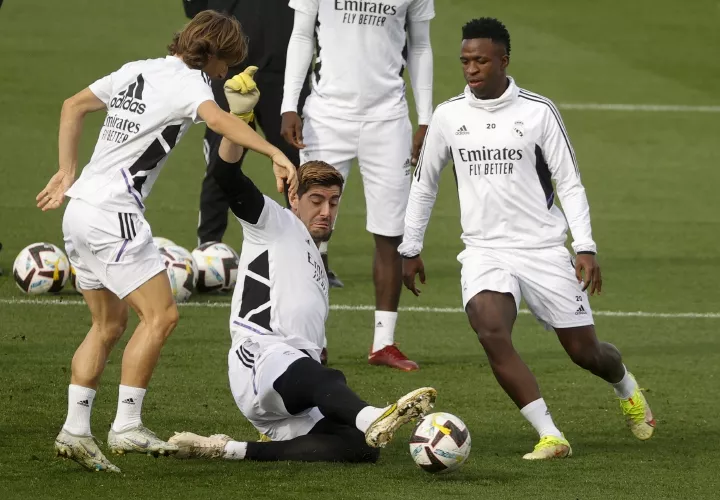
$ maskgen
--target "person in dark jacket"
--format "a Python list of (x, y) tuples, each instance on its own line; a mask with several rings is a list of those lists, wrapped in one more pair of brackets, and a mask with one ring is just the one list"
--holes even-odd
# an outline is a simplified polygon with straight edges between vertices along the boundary
[[(191, 19), (200, 11), (208, 9), (229, 13), (239, 20), (249, 40), (249, 54), (242, 64), (230, 69), (227, 75), (228, 80), (249, 66), (255, 66), (259, 69), (254, 77), (260, 91), (260, 98), (255, 109), (255, 125), (259, 125), (268, 141), (282, 151), (295, 165), (299, 165), (299, 152), (280, 136), (281, 120), (280, 108), (282, 100), (287, 48), (294, 23), (294, 10), (288, 6), (288, 0), (183, 0), (186, 17)], [(197, 233), (199, 244), (221, 241), (227, 228), (229, 206), (222, 191), (208, 170), (203, 181), (200, 200), (200, 213)], [(204, 154), (207, 168), (211, 169), (222, 137), (207, 128), (204, 139)], [(225, 110), (229, 109), (223, 90), (224, 80), (212, 81), (212, 88), (217, 104)], [(328, 267), (325, 260), (326, 271), (331, 287), (343, 287), (342, 283)], [(300, 98), (301, 106), (309, 92), (309, 78), (306, 78)]]

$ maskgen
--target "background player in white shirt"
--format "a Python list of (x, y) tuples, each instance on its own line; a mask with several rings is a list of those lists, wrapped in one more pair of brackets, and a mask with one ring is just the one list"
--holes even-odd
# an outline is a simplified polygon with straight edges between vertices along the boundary
[(322, 366), (320, 357), (325, 338), (325, 321), (329, 311), (327, 278), (322, 265), (318, 246), (332, 229), (342, 191), (343, 176), (326, 162), (310, 161), (299, 168), (299, 191), (290, 197), (292, 212), (262, 194), (239, 168), (243, 150), (223, 138), (212, 173), (218, 185), (223, 187), (231, 209), (243, 227), (243, 240), (237, 284), (233, 295), (230, 322), (232, 344), (228, 356), (230, 387), (238, 407), (259, 432), (273, 442), (237, 442), (225, 435), (203, 436), (188, 432), (176, 434), (169, 440), (180, 447), (180, 458), (222, 458), (230, 460), (375, 462), (378, 457), (377, 448), (385, 445), (400, 426), (429, 410), (437, 394), (433, 388), (417, 389), (386, 408), (372, 407), (362, 400), (347, 386), (343, 372)]
[[(597, 341), (586, 290), (590, 286), (590, 294), (601, 291), (602, 281), (591, 230), (588, 204), (571, 144), (557, 109), (549, 99), (519, 88), (506, 73), (510, 52), (510, 37), (504, 25), (496, 19), (482, 18), (465, 24), (460, 58), (467, 83), (464, 93), (436, 107), (415, 174), (408, 205), (404, 240), (399, 250), (404, 259), (404, 282), (417, 295), (415, 275), (425, 282), (424, 266), (420, 256), (424, 234), (437, 193), (440, 171), (453, 160), (459, 193), (465, 250), (457, 257), (462, 264), (461, 282), (464, 307), (486, 353), (496, 379), (541, 436), (538, 445), (524, 459), (541, 459), (571, 456), (571, 446), (556, 427), (539, 390), (536, 379), (514, 349), (510, 336), (522, 296), (538, 321), (553, 329), (574, 363), (611, 383), (633, 434), (643, 440), (652, 436), (655, 423), (646, 401), (633, 376), (626, 371), (619, 351), (611, 344)], [(574, 240), (575, 261), (564, 246), (568, 224)], [(564, 213), (554, 203), (555, 189), (564, 208)]]
[[(403, 222), (411, 180), (411, 166), (417, 158), (432, 112), (432, 87), (433, 65), (429, 26), (434, 14), (434, 0), (385, 0), (381, 1), (329, 0), (291, 0), (289, 5), (295, 9), (294, 27), (288, 50), (282, 113), (283, 137), (300, 150), (301, 163), (311, 160), (321, 160), (332, 164), (347, 179), (353, 158), (358, 159), (363, 180), (367, 212), (367, 230), (375, 236), (374, 276), (376, 302), (375, 331), (369, 358), (370, 364), (385, 365), (407, 371), (416, 370), (418, 366), (403, 355), (393, 343), (401, 287), (401, 260), (397, 252), (403, 231)], [(402, 75), (406, 59), (417, 107), (419, 127), (413, 139)], [(304, 124), (297, 113), (298, 98), (313, 55), (313, 47), (317, 48), (311, 92), (303, 109)]]
[[(173, 147), (193, 122), (205, 121), (211, 129), (246, 147), (271, 157), (280, 187), (284, 178), (296, 187), (295, 168), (277, 148), (272, 147), (239, 118), (221, 110), (213, 100), (208, 78), (223, 78), (228, 66), (242, 61), (247, 48), (239, 23), (226, 15), (206, 10), (193, 19), (173, 40), (166, 58), (131, 62), (65, 101), (61, 114), (59, 138), (59, 170), (36, 198), (42, 211), (61, 207), (65, 194), (71, 198), (62, 220), (66, 249), (77, 276), (77, 284), (92, 314), (92, 327), (73, 357), (67, 419), (54, 444), (58, 455), (73, 459), (89, 470), (120, 471), (109, 462), (94, 442), (90, 427), (90, 414), (95, 394), (109, 353), (125, 330), (130, 306), (141, 319), (124, 351), (117, 414), (108, 435), (108, 447), (115, 453), (137, 452), (161, 455), (176, 452), (177, 447), (161, 440), (141, 424), (141, 406), (162, 346), (178, 322), (178, 313), (158, 249), (153, 244), (151, 230), (143, 215), (144, 201)], [(80, 135), (85, 114), (107, 109), (107, 115), (90, 161), (75, 182)]]

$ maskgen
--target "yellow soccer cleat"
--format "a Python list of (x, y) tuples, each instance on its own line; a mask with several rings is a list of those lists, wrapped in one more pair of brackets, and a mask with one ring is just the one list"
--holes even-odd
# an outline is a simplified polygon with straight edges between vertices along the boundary
[(572, 450), (570, 444), (564, 437), (560, 438), (554, 436), (548, 435), (543, 437), (542, 437), (532, 452), (524, 455), (522, 459), (529, 460), (544, 460), (556, 458), (567, 458), (572, 456)]
[[(623, 413), (626, 417), (626, 421), (628, 426), (635, 437), (641, 440), (646, 440), (653, 436), (656, 423), (649, 406), (644, 396), (641, 388), (637, 387), (631, 397), (626, 399), (620, 399), (620, 405)], [(630, 375), (634, 379), (634, 376)]]

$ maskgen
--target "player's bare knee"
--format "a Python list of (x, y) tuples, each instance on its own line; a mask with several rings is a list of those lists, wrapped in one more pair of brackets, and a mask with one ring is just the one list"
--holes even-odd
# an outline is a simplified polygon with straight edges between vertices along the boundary
[(511, 346), (510, 331), (506, 329), (503, 325), (497, 324), (483, 324), (478, 326), (475, 329), (478, 339), (485, 350), (493, 350), (506, 347)]
[(572, 361), (577, 365), (582, 368), (593, 372), (602, 362), (603, 354), (599, 344), (597, 343), (574, 343), (567, 347), (566, 350)]
[(126, 330), (128, 319), (127, 310), (126, 310), (114, 316), (101, 318), (93, 318), (93, 330), (102, 343), (106, 344), (110, 348), (112, 348)]
[(162, 335), (165, 339), (170, 335), (176, 326), (179, 320), (179, 315), (177, 307), (174, 303), (156, 312), (149, 318), (148, 318), (153, 334), (158, 335)]

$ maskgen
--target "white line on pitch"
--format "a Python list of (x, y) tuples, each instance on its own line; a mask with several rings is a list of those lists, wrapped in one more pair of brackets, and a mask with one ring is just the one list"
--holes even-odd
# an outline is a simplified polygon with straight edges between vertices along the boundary
[[(593, 311), (593, 316), (620, 317), (660, 318), (715, 319), (720, 319), (720, 313), (699, 313), (695, 312), (679, 313), (661, 313), (638, 311)], [(76, 299), (33, 299), (11, 298), (9, 299), (0, 299), (0, 304), (13, 305), (38, 305), (61, 306), (79, 306), (84, 305), (84, 301)], [(445, 313), (463, 313), (464, 309), (457, 307), (399, 307), (400, 312)], [(230, 302), (224, 301), (216, 302), (191, 302), (178, 304), (180, 307), (203, 308), (230, 308)], [(373, 311), (376, 307), (369, 305), (351, 305), (335, 304), (331, 306), (331, 310), (342, 311)], [(527, 309), (521, 309), (520, 314), (531, 314)]]
[(720, 113), (720, 106), (714, 106), (702, 105), (698, 106), (682, 105), (664, 105), (642, 104), (613, 104), (591, 103), (565, 103), (557, 105), (560, 109), (575, 110), (612, 111), (622, 111), (661, 112), (679, 112), (702, 113)]

